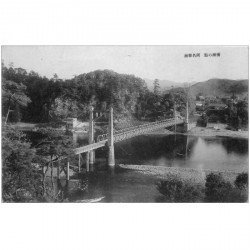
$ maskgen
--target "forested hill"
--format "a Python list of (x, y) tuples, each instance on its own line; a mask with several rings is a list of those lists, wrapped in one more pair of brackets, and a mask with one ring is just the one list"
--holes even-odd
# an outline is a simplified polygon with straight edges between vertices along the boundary
[[(187, 96), (182, 88), (175, 93), (164, 93), (159, 90), (157, 83), (154, 92), (148, 89), (144, 80), (133, 75), (124, 74), (120, 74), (110, 70), (99, 70), (79, 75), (67, 80), (62, 80), (55, 74), (53, 78), (42, 77), (37, 73), (33, 71), (28, 72), (22, 68), (7, 67), (2, 63), (2, 113), (5, 121), (11, 122), (15, 122), (19, 121), (40, 123), (47, 122), (59, 122), (69, 117), (76, 117), (81, 120), (88, 120), (89, 110), (91, 104), (96, 111), (102, 114), (108, 111), (109, 107), (112, 105), (114, 109), (114, 115), (116, 119), (136, 120), (147, 119), (156, 120), (160, 116), (167, 116), (173, 113), (174, 102), (177, 111), (184, 114)], [(190, 113), (192, 110), (193, 104), (190, 100)], [(103, 115), (104, 119), (108, 119)]]
[[(66, 80), (61, 80), (55, 75), (50, 79), (41, 76), (34, 71), (28, 72), (24, 69), (20, 68), (6, 67), (2, 64), (2, 71), (3, 109), (3, 116), (5, 117), (11, 109), (9, 121), (42, 122), (46, 122), (54, 120), (61, 120), (68, 117), (76, 117), (83, 120), (87, 119), (89, 111), (89, 106), (93, 105), (95, 109), (105, 113), (111, 104), (114, 108), (116, 117), (140, 117), (146, 114), (146, 110), (153, 113), (154, 105), (157, 101), (155, 97), (147, 88), (144, 80), (133, 75), (119, 74), (110, 70), (98, 70), (77, 76), (72, 79)], [(25, 99), (25, 104), (21, 99), (23, 98)]]
[[(174, 103), (177, 111), (184, 115), (187, 97), (189, 99), (189, 112), (194, 111), (194, 99), (187, 96), (184, 88), (176, 88), (175, 90), (166, 92), (161, 89), (158, 82), (156, 80), (154, 93), (147, 88), (145, 80), (135, 76), (126, 74), (120, 74), (110, 70), (99, 70), (79, 75), (67, 80), (62, 80), (55, 74), (53, 78), (42, 77), (37, 73), (33, 71), (28, 72), (22, 68), (7, 67), (2, 63), (2, 114), (6, 121), (11, 122), (15, 122), (19, 121), (40, 123), (45, 122), (57, 122), (69, 117), (76, 117), (82, 120), (88, 120), (89, 108), (91, 104), (98, 113), (105, 113), (112, 104), (114, 111), (115, 119), (155, 119), (159, 116), (167, 116), (172, 115)], [(247, 95), (248, 87), (248, 80), (237, 81), (229, 80), (213, 79), (206, 82), (198, 83), (191, 86), (190, 91), (194, 98), (198, 94), (222, 96), (236, 94)]]
[(94, 106), (96, 110), (99, 110), (104, 113), (112, 103), (117, 116), (130, 116), (136, 113), (138, 105), (140, 105), (140, 97), (144, 96), (149, 93), (144, 80), (133, 75), (119, 74), (110, 70), (97, 70), (95, 71), (77, 76), (71, 80), (67, 81), (64, 86), (62, 98), (60, 97), (61, 101), (70, 100), (75, 106), (75, 110), (79, 109), (78, 113), (72, 115), (80, 117), (85, 112), (87, 115), (89, 105)]
[(209, 96), (228, 97), (234, 95), (232, 94), (242, 97), (244, 97), (248, 95), (248, 80), (238, 80), (218, 79), (212, 79), (203, 82), (199, 82), (195, 84), (190, 87), (190, 94), (194, 97), (200, 94), (205, 96)]

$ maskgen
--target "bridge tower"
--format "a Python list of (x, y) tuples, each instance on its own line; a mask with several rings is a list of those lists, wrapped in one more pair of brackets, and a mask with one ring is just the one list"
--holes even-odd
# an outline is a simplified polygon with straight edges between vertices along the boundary
[(113, 119), (113, 107), (110, 107), (109, 119), (108, 132), (108, 148), (109, 152), (108, 153), (108, 163), (109, 167), (113, 168), (115, 167), (115, 163), (114, 146), (114, 136)]
[[(89, 144), (95, 143), (94, 142), (94, 126), (93, 111), (94, 109), (91, 105), (90, 109), (89, 122)], [(94, 164), (94, 150), (90, 150), (92, 151), (89, 151), (89, 164), (92, 165)]]
[(187, 132), (189, 129), (189, 114), (188, 105), (188, 101), (187, 99), (186, 106), (186, 114), (185, 118), (184, 127), (185, 132)]

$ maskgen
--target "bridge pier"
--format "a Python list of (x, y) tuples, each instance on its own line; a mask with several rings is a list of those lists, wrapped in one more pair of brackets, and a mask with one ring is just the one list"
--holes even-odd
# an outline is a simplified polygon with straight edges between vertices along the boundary
[(80, 174), (81, 168), (81, 154), (79, 154), (78, 157), (79, 157), (78, 162), (78, 171)]
[(189, 123), (185, 121), (184, 124), (184, 133), (188, 132), (190, 130), (189, 125)]
[(188, 132), (189, 130), (189, 115), (188, 111), (189, 113), (188, 106), (188, 101), (187, 99), (186, 108), (186, 115), (184, 125), (184, 132)]
[(115, 166), (115, 162), (114, 145), (114, 136), (113, 119), (113, 107), (111, 107), (110, 110), (109, 119), (108, 136), (108, 166), (112, 168), (116, 167)]
[(86, 152), (86, 170), (88, 173), (90, 169), (89, 164), (89, 154), (90, 156), (89, 152)]
[(67, 160), (67, 164), (66, 173), (66, 180), (67, 180), (71, 179), (69, 178), (70, 166), (69, 160)]
[[(91, 105), (90, 109), (89, 124), (89, 144), (95, 143), (94, 142), (94, 127), (93, 112), (94, 109)], [(89, 164), (92, 165), (94, 164), (94, 152), (95, 151), (91, 150), (89, 152)]]
[(94, 152), (92, 149), (89, 153), (89, 164), (92, 165), (94, 164)]
[(57, 165), (58, 163), (57, 168), (57, 178), (60, 179), (60, 160), (58, 160), (58, 161)]

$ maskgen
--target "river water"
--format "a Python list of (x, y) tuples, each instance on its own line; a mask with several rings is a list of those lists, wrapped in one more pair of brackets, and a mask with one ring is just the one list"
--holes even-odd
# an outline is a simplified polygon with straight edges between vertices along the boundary
[[(180, 135), (143, 135), (120, 142), (115, 145), (115, 152), (116, 164), (143, 165), (148, 165), (172, 167), (189, 168), (200, 170), (227, 170), (240, 172), (243, 171), (248, 171), (248, 139), (222, 138), (211, 138)], [(68, 183), (63, 179), (58, 182), (54, 185), (55, 191), (61, 190), (62, 197), (62, 201), (74, 202), (78, 202), (95, 199), (99, 199), (103, 202), (157, 202), (160, 195), (156, 187), (157, 177), (143, 174), (142, 172), (118, 168), (113, 171), (109, 170), (106, 163), (106, 159), (107, 153), (105, 148), (96, 150), (96, 162), (93, 170), (89, 174), (84, 173), (73, 176)], [(83, 142), (81, 136), (79, 136), (79, 143)]]

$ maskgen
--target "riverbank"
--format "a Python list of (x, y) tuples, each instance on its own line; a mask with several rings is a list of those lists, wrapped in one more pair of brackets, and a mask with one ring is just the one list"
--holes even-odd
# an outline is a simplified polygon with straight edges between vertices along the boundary
[[(206, 127), (195, 127), (186, 133), (176, 133), (179, 134), (188, 135), (192, 136), (209, 137), (227, 137), (243, 139), (248, 139), (249, 137), (249, 132), (247, 131), (237, 131), (227, 130), (225, 124), (221, 124), (211, 123)], [(173, 132), (165, 129), (161, 129), (159, 130), (150, 132), (147, 134), (160, 135), (170, 135), (175, 133)]]
[(247, 131), (234, 131), (226, 129), (226, 126), (228, 125), (222, 124), (214, 124), (210, 123), (206, 128), (200, 127), (195, 127), (186, 134), (196, 136), (215, 137), (228, 137), (237, 138), (248, 139), (249, 137), (249, 132)]
[[(242, 171), (238, 170), (231, 171), (227, 170), (222, 171), (212, 170), (200, 170), (188, 168), (168, 167), (162, 166), (140, 165), (128, 165), (120, 164), (119, 167), (123, 169), (134, 170), (149, 176), (153, 176), (159, 179), (165, 179), (170, 175), (175, 175), (179, 177), (184, 180), (192, 180), (193, 182), (200, 183), (205, 183), (205, 181), (206, 175), (212, 172), (221, 173), (224, 179), (233, 183), (235, 179), (239, 173), (242, 173)], [(248, 169), (246, 168), (245, 172), (248, 172)]]

